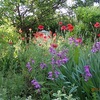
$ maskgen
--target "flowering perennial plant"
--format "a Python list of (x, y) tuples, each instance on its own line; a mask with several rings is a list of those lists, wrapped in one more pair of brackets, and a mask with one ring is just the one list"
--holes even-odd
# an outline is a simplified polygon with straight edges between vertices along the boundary
[(74, 30), (74, 26), (71, 24), (67, 24), (67, 30), (71, 32)]
[(81, 44), (82, 44), (82, 38), (76, 38), (76, 39), (72, 37), (70, 37), (69, 39), (68, 37), (69, 43), (70, 44), (75, 44), (77, 46)]
[(91, 50), (94, 54), (95, 53), (99, 51), (100, 51), (100, 42), (96, 42), (93, 46)]
[(33, 70), (32, 69), (30, 62), (29, 61), (26, 65), (26, 67), (27, 67), (29, 72)]
[(72, 32), (74, 30), (74, 26), (71, 24), (67, 24), (67, 26), (63, 25), (61, 26), (61, 30), (64, 31), (69, 30), (67, 31)]
[(60, 26), (64, 23), (60, 21), (59, 24)]
[(52, 56), (51, 61), (52, 69), (53, 70), (48, 73), (48, 79), (54, 80), (54, 79), (58, 78), (58, 77), (60, 73), (60, 71), (59, 73), (56, 69), (60, 67), (62, 65), (67, 63), (69, 59), (68, 58), (66, 55), (68, 51), (68, 49), (65, 49), (61, 51), (58, 52), (54, 49), (56, 48), (51, 47), (50, 46), (49, 51)]
[(55, 55), (56, 54), (56, 50), (52, 47), (50, 47), (49, 50), (50, 54)]
[(32, 66), (30, 65), (35, 63), (33, 59), (32, 60), (31, 58), (29, 62), (27, 62), (26, 66), (29, 72), (32, 71)]
[(54, 80), (55, 78), (59, 78), (58, 77), (60, 73), (60, 71), (59, 73), (56, 69), (54, 72), (54, 74), (52, 71), (48, 72), (48, 79)]
[(98, 22), (97, 21), (94, 25), (95, 28), (100, 28), (100, 23)]
[(41, 69), (43, 69), (47, 67), (48, 66), (44, 63), (41, 63), (40, 65)]
[(85, 66), (84, 67), (85, 77), (85, 81), (88, 81), (91, 76), (92, 78), (92, 73), (91, 75), (90, 70), (89, 68), (91, 67), (87, 65)]
[(38, 28), (39, 30), (43, 30), (44, 28), (44, 26), (43, 25), (39, 25)]
[(34, 87), (36, 89), (40, 89), (41, 87), (39, 83), (35, 80), (32, 80), (31, 83)]

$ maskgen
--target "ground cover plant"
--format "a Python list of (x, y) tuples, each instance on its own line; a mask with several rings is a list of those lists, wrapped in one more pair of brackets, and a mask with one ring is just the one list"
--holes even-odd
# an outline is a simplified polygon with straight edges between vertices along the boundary
[[(56, 0), (47, 2), (44, 0), (43, 5), (51, 4), (46, 9), (47, 11), (42, 14), (40, 13), (44, 11), (45, 8), (41, 6), (41, 2), (35, 1), (33, 4), (35, 5), (32, 11), (32, 5), (28, 5), (31, 1), (30, 0), (26, 2), (20, 2), (18, 1), (14, 2), (17, 8), (15, 9), (13, 5), (9, 7), (12, 9), (14, 8), (14, 11), (7, 10), (8, 4), (12, 2), (3, 2), (4, 9), (1, 4), (1, 10), (8, 11), (8, 13), (5, 17), (4, 11), (2, 17), (2, 22), (0, 19), (0, 100), (99, 100), (100, 98), (100, 22), (98, 18), (99, 14), (99, 7), (90, 7), (89, 9), (85, 9), (89, 7), (79, 7), (76, 11), (76, 17), (69, 17), (66, 15), (59, 16), (59, 13), (54, 12), (56, 8), (64, 4), (65, 3), (60, 1), (60, 5)], [(27, 5), (28, 10), (35, 13), (35, 17), (29, 16), (24, 16), (24, 12), (19, 11), (19, 15), (15, 16), (16, 12), (20, 7), (20, 5)], [(49, 17), (48, 9), (51, 9), (53, 6), (54, 9), (50, 10), (51, 13)], [(91, 13), (87, 15), (83, 10), (88, 10), (86, 11)], [(93, 14), (96, 8), (97, 12)], [(47, 18), (55, 18), (51, 20)], [(22, 17), (23, 14), (23, 19)]]

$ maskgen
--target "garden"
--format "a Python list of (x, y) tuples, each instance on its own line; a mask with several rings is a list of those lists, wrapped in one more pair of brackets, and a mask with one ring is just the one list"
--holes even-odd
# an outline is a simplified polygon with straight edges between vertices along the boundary
[[(19, 0), (13, 1), (15, 0), (6, 1), (0, 0), (0, 14), (1, 12), (0, 19), (0, 100), (100, 100), (100, 6), (96, 7), (92, 6), (93, 0), (88, 0), (85, 3), (80, 0), (73, 0), (78, 2), (74, 5), (70, 7), (65, 4), (66, 0)], [(56, 10), (59, 9), (62, 7), (66, 7), (68, 10), (66, 14)]]

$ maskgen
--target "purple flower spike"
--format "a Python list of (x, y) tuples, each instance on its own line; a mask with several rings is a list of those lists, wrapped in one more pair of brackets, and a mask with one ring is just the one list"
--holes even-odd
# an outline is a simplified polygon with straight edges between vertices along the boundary
[(59, 68), (62, 64), (62, 60), (57, 60), (56, 63)]
[(93, 46), (91, 50), (93, 53), (100, 51), (100, 42), (96, 42)]
[(52, 71), (51, 73), (50, 71), (48, 74), (48, 79), (54, 80), (53, 75)]
[(35, 80), (32, 80), (31, 83), (35, 88), (36, 89), (40, 89), (41, 87), (39, 83)]
[(70, 44), (71, 44), (76, 40), (72, 37), (68, 38)]
[(55, 70), (55, 77), (58, 78), (58, 77), (60, 73), (61, 72), (59, 72)]
[(49, 51), (52, 55), (55, 55), (56, 54), (56, 50), (52, 47), (51, 48), (50, 46)]
[(43, 69), (47, 67), (48, 66), (44, 63), (41, 63), (40, 65), (41, 69)]
[(34, 64), (34, 60), (32, 58), (31, 60), (32, 64)]
[(32, 68), (30, 64), (30, 63), (29, 61), (26, 65), (26, 68), (27, 66), (29, 73), (32, 69)]
[(68, 62), (68, 58), (66, 57), (65, 56), (62, 60), (62, 64), (63, 62), (64, 64)]
[(92, 73), (91, 75), (89, 68), (91, 68), (87, 65), (85, 66), (84, 67), (85, 77), (85, 81), (88, 81), (91, 76), (92, 78)]

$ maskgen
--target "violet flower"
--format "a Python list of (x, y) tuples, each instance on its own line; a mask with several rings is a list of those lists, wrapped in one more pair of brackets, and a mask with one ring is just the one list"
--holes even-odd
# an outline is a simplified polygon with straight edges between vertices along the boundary
[(55, 71), (54, 74), (55, 72), (55, 77), (58, 78), (59, 74), (61, 73), (55, 70)]
[(50, 46), (49, 51), (52, 55), (55, 55), (56, 54), (56, 50), (52, 47), (51, 48)]
[(52, 71), (51, 71), (49, 72), (48, 73), (48, 79), (54, 80)]
[(41, 63), (40, 65), (41, 69), (43, 69), (47, 67), (48, 66), (44, 63)]
[[(54, 80), (55, 78), (59, 78), (58, 77), (60, 73), (61, 72), (59, 72), (55, 70), (54, 73), (52, 71), (48, 72), (48, 79)], [(53, 76), (53, 74), (54, 74), (54, 75)]]
[(85, 66), (84, 67), (85, 77), (85, 81), (88, 81), (91, 76), (92, 78), (92, 73), (91, 75), (89, 68), (91, 68), (87, 65)]
[(36, 89), (40, 89), (41, 87), (39, 83), (35, 80), (32, 80), (31, 83), (35, 88)]
[(32, 69), (32, 68), (30, 64), (30, 63), (29, 61), (26, 65), (26, 68), (27, 66), (29, 73)]
[(93, 46), (91, 50), (93, 53), (100, 51), (100, 42), (96, 42)]

